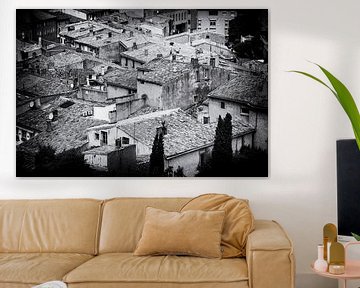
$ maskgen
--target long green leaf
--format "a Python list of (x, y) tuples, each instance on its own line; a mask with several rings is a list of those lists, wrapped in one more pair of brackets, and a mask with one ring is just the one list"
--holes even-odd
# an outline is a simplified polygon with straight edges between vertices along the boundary
[(334, 90), (324, 82), (318, 78), (306, 72), (295, 70), (291, 70), (287, 72), (291, 72), (301, 74), (306, 76), (320, 83), (329, 89), (336, 97), (337, 99), (338, 97), (338, 96)]
[(351, 94), (344, 84), (328, 71), (324, 68), (319, 65), (317, 65), (322, 71), (329, 80), (332, 85), (338, 96), (337, 98), (350, 119), (352, 125), (359, 149), (360, 149), (360, 115), (358, 109), (354, 100)]
[(293, 72), (304, 75), (320, 83), (326, 87), (332, 92), (339, 102), (342, 107), (350, 120), (354, 133), (359, 150), (360, 150), (360, 115), (355, 102), (351, 94), (344, 84), (323, 67), (315, 63), (314, 64), (318, 66), (328, 79), (333, 87), (332, 88), (324, 82), (318, 78), (308, 73), (300, 71), (294, 70), (288, 72)]

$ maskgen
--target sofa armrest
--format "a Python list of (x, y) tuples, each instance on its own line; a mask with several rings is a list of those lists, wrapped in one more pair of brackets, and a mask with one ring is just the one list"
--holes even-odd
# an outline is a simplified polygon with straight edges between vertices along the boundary
[(295, 262), (293, 252), (293, 246), (291, 241), (282, 227), (277, 222), (268, 220), (255, 220), (255, 229), (248, 237), (246, 251), (246, 258), (248, 267), (249, 281), (249, 288), (266, 288), (270, 287), (285, 288), (294, 288)]

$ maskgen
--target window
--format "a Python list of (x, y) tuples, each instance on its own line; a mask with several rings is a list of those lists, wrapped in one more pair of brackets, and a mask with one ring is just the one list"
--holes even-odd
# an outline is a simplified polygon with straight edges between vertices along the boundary
[(245, 107), (242, 107), (241, 110), (241, 114), (244, 115), (249, 115), (249, 109)]
[(213, 10), (209, 10), (209, 15), (213, 16), (217, 16), (218, 14), (218, 10), (217, 10), (211, 9)]
[(216, 26), (216, 20), (210, 20), (210, 26)]
[(196, 81), (199, 82), (200, 80), (200, 74), (199, 70), (196, 70)]
[(128, 67), (128, 58), (125, 58), (125, 67)]
[(128, 140), (131, 140), (127, 137), (122, 137), (122, 141), (121, 141), (123, 145), (128, 145), (130, 141)]
[(209, 117), (203, 117), (203, 124), (208, 124), (209, 122)]
[(209, 80), (209, 69), (204, 69), (204, 78), (207, 80)]
[(196, 95), (193, 96), (194, 102), (197, 102), (198, 100), (198, 96)]
[(220, 107), (221, 105), (221, 109), (225, 109), (225, 102), (221, 102), (220, 105), (221, 103)]
[(95, 133), (94, 136), (95, 140), (99, 140), (99, 133)]
[(107, 145), (108, 143), (108, 133), (104, 131), (101, 131), (101, 138), (102, 144), (103, 144)]

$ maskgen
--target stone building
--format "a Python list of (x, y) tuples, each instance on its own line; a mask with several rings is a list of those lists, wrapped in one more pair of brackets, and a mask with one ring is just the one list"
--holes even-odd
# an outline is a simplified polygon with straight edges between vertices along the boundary
[(225, 117), (226, 113), (230, 113), (234, 117), (239, 117), (254, 127), (256, 131), (254, 134), (254, 147), (260, 148), (267, 151), (268, 145), (268, 86), (267, 75), (263, 73), (243, 72), (243, 73), (209, 93), (209, 108), (210, 122), (216, 122), (219, 116)]
[(237, 16), (237, 12), (234, 10), (215, 10), (217, 9), (206, 10), (200, 9), (202, 10), (198, 10), (197, 17), (198, 21), (197, 26), (197, 31), (208, 31), (218, 33), (228, 38), (229, 32), (229, 22)]
[(17, 9), (16, 14), (16, 38), (23, 41), (32, 42), (38, 42), (39, 37), (46, 40), (57, 42), (57, 25), (56, 16), (49, 13), (45, 10), (35, 9)]
[[(216, 123), (203, 124), (184, 112), (180, 109), (173, 109), (164, 111), (158, 111), (123, 120), (113, 124), (107, 124), (94, 127), (88, 129), (89, 147), (99, 147), (107, 145), (114, 147), (116, 146), (121, 147), (129, 145), (136, 145), (136, 155), (137, 159), (142, 159), (151, 154), (153, 142), (155, 135), (161, 131), (164, 135), (164, 165), (165, 169), (171, 167), (175, 170), (179, 167), (183, 168), (185, 176), (194, 176), (197, 172), (198, 165), (207, 159), (212, 151), (215, 137)], [(241, 119), (236, 118), (232, 120), (233, 130), (233, 135), (232, 144), (233, 152), (239, 151), (243, 145), (247, 145), (252, 146), (254, 129), (251, 124), (247, 123)]]
[(187, 63), (172, 61), (160, 57), (150, 62), (142, 67), (137, 68), (139, 71), (137, 81), (137, 92), (139, 97), (146, 100), (147, 104), (153, 107), (165, 110), (179, 107), (185, 109), (205, 99), (208, 93), (222, 84), (230, 80), (232, 76), (230, 71), (218, 68), (213, 65), (200, 65), (197, 58), (193, 58), (191, 63)]

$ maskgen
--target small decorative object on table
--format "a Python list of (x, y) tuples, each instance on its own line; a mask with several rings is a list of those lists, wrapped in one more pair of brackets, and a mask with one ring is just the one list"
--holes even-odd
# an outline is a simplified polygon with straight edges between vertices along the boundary
[[(328, 255), (328, 270), (326, 270), (318, 263), (321, 263), (321, 255), (325, 251), (327, 251), (327, 249), (322, 250), (324, 245), (318, 245), (318, 260), (316, 260), (312, 266), (313, 271), (317, 274), (324, 277), (336, 279), (343, 280), (343, 286), (341, 287), (347, 288), (347, 280), (351, 280), (360, 279), (360, 260), (349, 260), (347, 256), (347, 251), (349, 246), (356, 245), (360, 245), (360, 241), (356, 242), (348, 242), (345, 246), (335, 240), (330, 246), (330, 249)], [(332, 226), (328, 224), (324, 226), (324, 233), (325, 231), (329, 232), (325, 227), (332, 227), (331, 230), (333, 230)], [(324, 239), (325, 241), (325, 236), (329, 236), (324, 234)], [(321, 254), (321, 250), (323, 251)]]
[(337, 242), (337, 228), (334, 224), (330, 223), (327, 223), (323, 228), (323, 238), (324, 254), (324, 258), (329, 264), (330, 262), (330, 248), (332, 243)]
[(328, 268), (328, 264), (327, 261), (324, 260), (324, 245), (320, 244), (318, 246), (318, 258), (315, 262), (314, 265), (314, 269), (321, 272), (326, 272)]
[(34, 288), (67, 288), (67, 287), (66, 283), (65, 283), (61, 281), (49, 281), (51, 282), (47, 282), (36, 286), (31, 287)]

